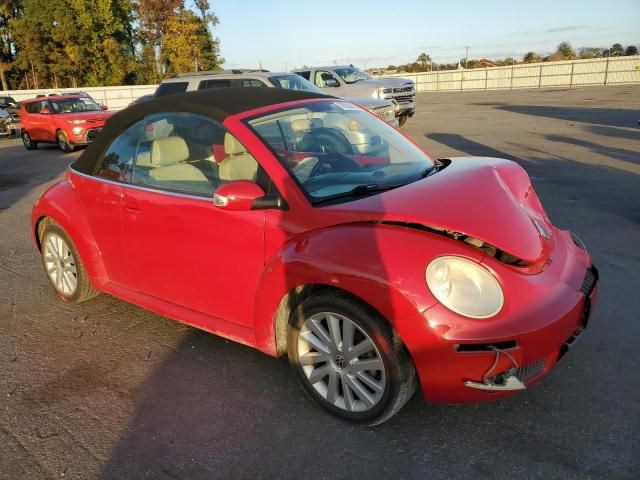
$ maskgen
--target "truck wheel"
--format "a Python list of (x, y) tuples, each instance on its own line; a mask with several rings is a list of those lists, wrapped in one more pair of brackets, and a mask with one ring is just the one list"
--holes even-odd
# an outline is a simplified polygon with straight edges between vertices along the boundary
[(408, 118), (408, 115), (402, 115), (398, 117), (399, 127), (402, 127), (406, 122)]

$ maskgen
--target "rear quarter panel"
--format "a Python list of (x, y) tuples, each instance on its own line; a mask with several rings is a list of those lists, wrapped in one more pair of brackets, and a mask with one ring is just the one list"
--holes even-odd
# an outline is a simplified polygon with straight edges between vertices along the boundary
[(32, 210), (32, 234), (37, 248), (40, 249), (40, 244), (38, 236), (38, 224), (44, 217), (49, 217), (59, 224), (67, 233), (73, 242), (81, 258), (88, 276), (94, 288), (100, 289), (108, 279), (100, 255), (99, 247), (96, 242), (91, 230), (85, 214), (69, 182), (66, 179), (49, 187), (37, 200)]

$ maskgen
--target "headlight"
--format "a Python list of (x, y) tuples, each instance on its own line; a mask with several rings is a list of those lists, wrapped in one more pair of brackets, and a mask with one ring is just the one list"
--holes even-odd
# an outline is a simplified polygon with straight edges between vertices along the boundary
[(77, 136), (77, 135), (81, 135), (83, 131), (83, 128), (79, 127), (75, 127), (72, 129), (72, 133)]
[(504, 302), (503, 292), (497, 280), (487, 269), (472, 261), (461, 257), (451, 256), (444, 256), (435, 259), (428, 266), (425, 273), (427, 285), (438, 301), (451, 310), (461, 315), (480, 319), (492, 317), (500, 311)]

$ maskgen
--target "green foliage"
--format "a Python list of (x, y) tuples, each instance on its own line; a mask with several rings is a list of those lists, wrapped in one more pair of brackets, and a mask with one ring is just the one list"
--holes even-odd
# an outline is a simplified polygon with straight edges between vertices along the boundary
[(556, 54), (564, 58), (565, 59), (572, 59), (576, 58), (576, 54), (571, 45), (569, 42), (563, 41), (558, 46), (556, 52)]
[(175, 72), (199, 68), (214, 69), (221, 63), (218, 40), (212, 36), (212, 28), (220, 22), (212, 11), (208, 0), (192, 0), (193, 11), (185, 6), (185, 0), (3, 0), (0, 6), (0, 74), (3, 88), (53, 88), (141, 83), (154, 83)]
[(611, 56), (619, 56), (624, 55), (624, 50), (621, 44), (619, 43), (614, 43), (609, 50), (610, 57)]
[(628, 56), (634, 55), (638, 55), (638, 51), (637, 47), (633, 45), (629, 45), (626, 49), (625, 51), (625, 55)]

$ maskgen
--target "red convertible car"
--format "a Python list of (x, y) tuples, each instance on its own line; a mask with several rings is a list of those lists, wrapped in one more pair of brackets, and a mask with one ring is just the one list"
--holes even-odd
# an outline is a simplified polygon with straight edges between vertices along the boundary
[[(373, 425), (389, 419), (420, 388), (427, 402), (462, 403), (500, 399), (535, 383), (554, 367), (588, 323), (599, 277), (589, 255), (569, 232), (553, 227), (523, 169), (512, 161), (479, 157), (433, 160), (395, 128), (351, 103), (319, 94), (286, 90), (246, 88), (202, 91), (170, 96), (135, 105), (112, 116), (103, 131), (67, 172), (66, 179), (48, 189), (33, 207), (33, 235), (51, 285), (64, 301), (82, 302), (104, 292), (185, 323), (256, 348), (274, 357), (286, 354), (303, 388), (323, 407), (340, 417)], [(369, 156), (356, 152), (348, 139), (360, 130), (377, 146)]]

